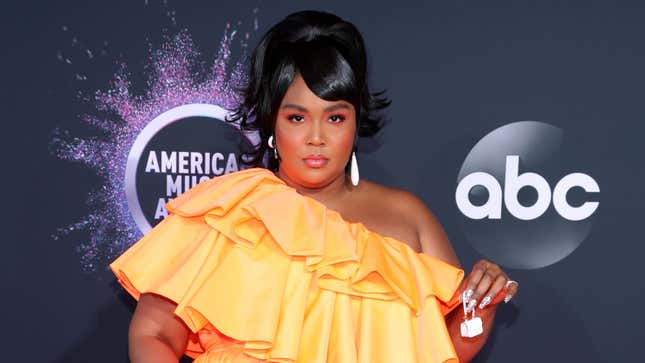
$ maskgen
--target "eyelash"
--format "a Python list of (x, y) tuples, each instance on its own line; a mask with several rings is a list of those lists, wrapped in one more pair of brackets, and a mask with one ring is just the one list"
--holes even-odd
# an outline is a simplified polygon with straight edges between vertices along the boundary
[[(331, 123), (339, 123), (345, 121), (346, 118), (342, 115), (338, 114), (334, 115), (331, 115), (330, 118), (337, 117), (338, 117), (338, 121), (334, 121)], [(302, 120), (298, 121), (296, 121), (292, 118), (299, 117), (304, 117), (301, 115), (290, 115), (286, 118), (290, 121), (295, 123), (299, 123), (303, 121)]]

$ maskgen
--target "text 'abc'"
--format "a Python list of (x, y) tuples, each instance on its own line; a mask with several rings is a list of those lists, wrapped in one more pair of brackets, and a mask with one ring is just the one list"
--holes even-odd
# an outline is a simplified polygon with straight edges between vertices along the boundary
[[(579, 206), (571, 206), (567, 201), (566, 197), (569, 190), (574, 187), (579, 187), (588, 192), (599, 192), (599, 186), (593, 178), (583, 173), (572, 173), (565, 176), (555, 185), (552, 193), (549, 185), (545, 178), (536, 173), (530, 172), (519, 174), (519, 155), (506, 155), (504, 191), (493, 175), (483, 172), (475, 172), (464, 177), (458, 184), (455, 196), (458, 208), (467, 217), (473, 219), (501, 219), (502, 209), (502, 199), (509, 213), (519, 219), (524, 220), (533, 220), (543, 215), (548, 208), (552, 199), (555, 210), (564, 218), (573, 221), (579, 221), (587, 218), (593, 214), (598, 207), (599, 202), (586, 201)], [(530, 206), (523, 206), (518, 199), (518, 193), (520, 189), (528, 186), (535, 188), (538, 196), (536, 202)], [(473, 205), (469, 198), (470, 190), (476, 186), (483, 186), (488, 192), (488, 200), (482, 206)]]

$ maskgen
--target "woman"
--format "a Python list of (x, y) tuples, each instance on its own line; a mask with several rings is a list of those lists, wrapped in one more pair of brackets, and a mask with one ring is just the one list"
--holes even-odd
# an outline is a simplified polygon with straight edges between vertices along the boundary
[[(445, 362), (467, 362), (480, 350), (490, 333), (498, 302), (510, 300), (518, 288), (495, 263), (480, 259), (466, 279), (443, 229), (421, 200), (412, 194), (359, 178), (355, 151), (357, 136), (372, 136), (381, 128), (381, 120), (374, 113), (390, 104), (377, 93), (369, 93), (366, 58), (362, 37), (353, 25), (331, 14), (317, 11), (294, 12), (268, 31), (252, 54), (250, 76), (244, 100), (231, 119), (246, 129), (258, 130), (262, 141), (245, 155), (252, 166), (268, 163), (268, 169), (252, 168), (204, 181), (167, 204), (170, 215), (110, 265), (122, 284), (138, 301), (129, 330), (129, 349), (131, 362), (176, 362), (185, 353), (202, 362)], [(459, 332), (465, 315), (476, 309), (483, 322), (483, 333), (465, 338)]]

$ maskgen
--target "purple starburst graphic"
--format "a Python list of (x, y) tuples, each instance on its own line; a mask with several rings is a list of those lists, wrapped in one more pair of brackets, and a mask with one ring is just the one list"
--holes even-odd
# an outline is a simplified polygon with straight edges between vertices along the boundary
[[(231, 46), (238, 33), (227, 24), (217, 53), (210, 69), (205, 70), (198, 67), (199, 52), (187, 30), (180, 31), (173, 37), (166, 37), (164, 45), (157, 50), (150, 50), (149, 63), (151, 71), (143, 95), (134, 95), (126, 63), (121, 63), (108, 89), (96, 91), (91, 100), (95, 107), (96, 113), (81, 116), (79, 121), (92, 125), (105, 133), (105, 138), (75, 138), (67, 131), (55, 130), (51, 145), (54, 154), (60, 159), (82, 163), (93, 169), (101, 179), (101, 185), (89, 194), (86, 203), (94, 211), (75, 223), (59, 228), (52, 236), (55, 240), (79, 230), (87, 230), (90, 234), (89, 240), (78, 243), (82, 269), (89, 272), (107, 268), (107, 264), (142, 236), (129, 211), (125, 193), (125, 171), (129, 152), (138, 135), (155, 116), (182, 105), (200, 103), (216, 105), (230, 110), (240, 103), (242, 97), (235, 91), (247, 82), (244, 61), (249, 33), (245, 33), (240, 42), (241, 59), (231, 64)], [(254, 22), (254, 30), (257, 30), (257, 18)]]

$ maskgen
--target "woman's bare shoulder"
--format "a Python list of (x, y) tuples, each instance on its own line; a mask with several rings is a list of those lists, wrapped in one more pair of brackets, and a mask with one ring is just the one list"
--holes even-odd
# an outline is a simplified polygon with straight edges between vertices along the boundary
[(429, 254), (455, 265), (460, 265), (450, 242), (436, 216), (421, 198), (408, 190), (397, 188), (366, 180), (361, 198), (367, 201), (368, 208), (379, 208), (388, 212), (393, 220), (402, 225), (407, 225), (409, 229), (414, 229), (415, 239), (408, 238), (410, 246), (417, 251)]
[(368, 200), (380, 205), (389, 209), (395, 209), (406, 214), (406, 217), (412, 217), (416, 216), (420, 209), (427, 209), (424, 202), (414, 194), (407, 190), (389, 186), (368, 180), (362, 180), (363, 190), (361, 191), (362, 199)]
[(406, 190), (384, 185), (379, 183), (367, 180), (361, 180), (359, 192), (356, 199), (350, 205), (354, 219), (362, 221), (367, 226), (383, 235), (394, 237), (404, 241), (416, 251), (421, 251), (417, 230), (417, 220), (418, 210), (424, 203), (412, 193)]

